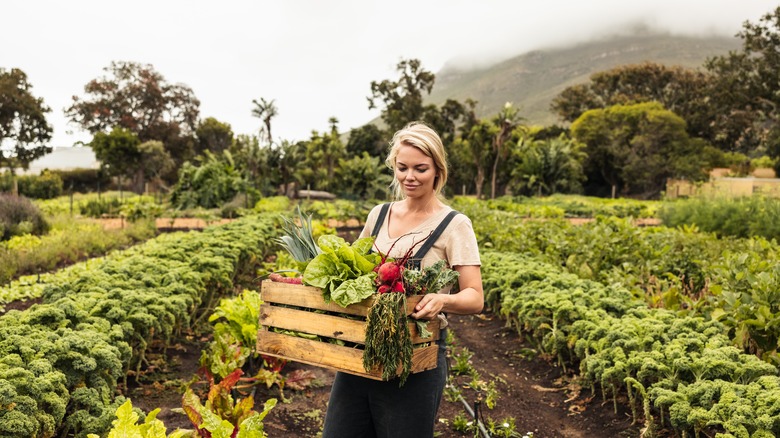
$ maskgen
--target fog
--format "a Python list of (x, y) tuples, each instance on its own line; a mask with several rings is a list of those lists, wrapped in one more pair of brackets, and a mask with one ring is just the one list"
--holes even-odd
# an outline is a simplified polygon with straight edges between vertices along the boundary
[(472, 68), (496, 62), (531, 50), (572, 45), (597, 38), (639, 30), (688, 35), (735, 35), (746, 21), (755, 22), (778, 5), (770, 1), (685, 1), (549, 0), (542, 2), (498, 0), (405, 0), (389, 1), (343, 0), (229, 1), (139, 0), (128, 3), (97, 1), (13, 0), (4, 3), (0, 68), (19, 68), (27, 73), (34, 96), (41, 97), (52, 110), (47, 116), (54, 129), (53, 146), (69, 146), (79, 141), (89, 141), (91, 136), (67, 122), (63, 114), (73, 95), (82, 96), (85, 83), (102, 75), (111, 61), (132, 61), (152, 65), (169, 82), (189, 85), (201, 102), (201, 118), (214, 117), (231, 125), (235, 134), (256, 134), (262, 122), (251, 116), (252, 99), (273, 99), (280, 113), (273, 121), (274, 139), (300, 140), (308, 138), (312, 130), (326, 131), (329, 117), (337, 117), (342, 132), (365, 124), (380, 113), (367, 107), (371, 81), (397, 78), (395, 66), (401, 59), (418, 58), (426, 69), (436, 72), (445, 67)]

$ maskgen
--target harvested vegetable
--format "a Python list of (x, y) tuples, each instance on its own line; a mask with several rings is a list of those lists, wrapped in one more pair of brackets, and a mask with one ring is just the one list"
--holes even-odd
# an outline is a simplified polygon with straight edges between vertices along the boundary
[(292, 284), (302, 284), (302, 277), (287, 277), (282, 275), (278, 273), (273, 273), (269, 274), (270, 281)]
[(321, 253), (321, 251), (314, 240), (312, 230), (312, 219), (311, 215), (305, 215), (301, 212), (300, 205), (297, 208), (297, 220), (282, 216), (283, 223), (282, 228), (285, 234), (278, 238), (277, 242), (290, 253), (294, 260), (304, 265)]
[[(350, 245), (343, 238), (332, 235), (324, 235), (319, 238), (317, 243), (322, 252), (308, 263), (303, 274), (303, 283), (322, 289), (325, 302), (334, 301), (343, 307), (359, 302), (369, 297), (377, 291), (372, 279), (378, 275), (374, 271), (381, 260), (379, 254), (370, 253), (374, 239), (370, 237), (359, 239)], [(342, 287), (343, 282), (348, 284)]]
[[(376, 280), (378, 296), (368, 313), (363, 361), (364, 368), (369, 371), (375, 366), (382, 366), (382, 378), (387, 380), (395, 376), (399, 367), (401, 368), (400, 385), (404, 384), (411, 371), (412, 364), (413, 348), (406, 313), (406, 296), (414, 294), (436, 292), (453, 283), (458, 277), (458, 273), (446, 267), (446, 261), (442, 260), (422, 270), (406, 268), (406, 266), (413, 253), (415, 247), (429, 237), (430, 235), (408, 249), (403, 257), (391, 261), (387, 256), (382, 256), (382, 263), (376, 268), (377, 274)], [(433, 337), (427, 327), (427, 321), (416, 321), (421, 337)]]

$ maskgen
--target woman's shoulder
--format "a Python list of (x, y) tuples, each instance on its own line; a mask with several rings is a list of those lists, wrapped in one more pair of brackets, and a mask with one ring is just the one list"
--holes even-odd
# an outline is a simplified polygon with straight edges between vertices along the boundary
[(382, 203), (378, 204), (371, 208), (366, 218), (366, 224), (368, 224), (373, 225), (377, 220), (383, 207), (384, 206), (390, 204), (389, 202), (387, 203)]
[(371, 208), (370, 212), (369, 210), (368, 218), (376, 218), (379, 214), (382, 208), (386, 205), (392, 204), (389, 202), (385, 203), (382, 203), (378, 204)]

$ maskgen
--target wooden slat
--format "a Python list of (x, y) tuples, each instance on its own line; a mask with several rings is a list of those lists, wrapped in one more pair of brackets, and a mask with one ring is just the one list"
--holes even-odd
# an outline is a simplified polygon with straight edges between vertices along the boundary
[[(260, 323), (263, 327), (258, 332), (257, 349), (263, 354), (346, 372), (374, 379), (381, 380), (381, 371), (366, 372), (362, 364), (363, 349), (360, 344), (364, 344), (366, 316), (375, 298), (371, 298), (345, 308), (333, 303), (325, 304), (320, 289), (308, 286), (277, 282), (266, 280), (261, 284), (261, 296)], [(440, 320), (428, 321), (428, 328), (433, 334), (432, 338), (420, 339), (415, 322), (409, 321), (413, 344), (433, 343), (429, 346), (414, 349), (412, 373), (435, 368), (438, 348), (434, 341), (439, 339)], [(358, 347), (346, 347), (319, 341), (269, 331), (268, 326), (338, 339), (358, 344)], [(422, 296), (407, 297), (407, 316), (411, 313)], [(347, 316), (357, 316), (362, 318), (355, 319)], [(330, 312), (325, 314), (319, 311)]]
[[(342, 317), (283, 307), (263, 304), (260, 309), (260, 325), (267, 327), (273, 327), (333, 338), (365, 345), (365, 330), (366, 324), (365, 320), (355, 320)], [(416, 344), (430, 342), (438, 340), (440, 321), (436, 319), (428, 322), (428, 330), (432, 332), (432, 337), (426, 338), (420, 338), (415, 322), (408, 322), (412, 343)]]
[[(305, 363), (374, 379), (381, 380), (381, 371), (377, 370), (367, 373), (362, 364), (363, 350), (345, 347), (302, 338), (284, 335), (261, 329), (258, 334), (257, 350), (262, 354), (283, 358), (289, 360)], [(438, 346), (434, 344), (426, 347), (415, 349), (413, 356), (413, 366), (411, 372), (415, 373), (435, 368), (437, 364)]]
[(323, 336), (361, 344), (365, 344), (365, 320), (354, 320), (346, 318), (313, 312), (263, 304), (260, 308), (260, 322), (261, 326), (273, 327)]
[[(333, 302), (325, 303), (320, 289), (315, 287), (264, 280), (261, 284), (261, 298), (264, 302), (291, 305), (332, 312), (343, 313), (354, 315), (366, 316), (370, 308), (373, 303), (374, 297), (367, 299), (362, 302), (343, 307)], [(407, 298), (407, 315), (413, 313), (414, 307), (422, 297), (421, 295), (415, 295)]]
[(373, 301), (369, 300), (348, 306), (345, 308), (333, 302), (325, 303), (320, 289), (309, 286), (290, 284), (266, 280), (261, 283), (261, 298), (264, 302), (291, 305), (313, 309), (342, 313), (361, 316), (366, 316), (369, 308)]

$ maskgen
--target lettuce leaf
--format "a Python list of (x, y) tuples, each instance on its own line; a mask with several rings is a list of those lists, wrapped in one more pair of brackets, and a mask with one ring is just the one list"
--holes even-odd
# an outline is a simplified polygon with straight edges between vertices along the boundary
[[(335, 300), (334, 293), (338, 298), (337, 303), (343, 306), (366, 299), (370, 294), (376, 292), (375, 285), (365, 278), (355, 282), (359, 278), (367, 276), (372, 280), (375, 275), (373, 270), (381, 260), (381, 255), (369, 252), (373, 245), (373, 238), (358, 239), (353, 245), (349, 245), (343, 238), (332, 235), (324, 235), (319, 238), (317, 243), (322, 252), (308, 263), (303, 274), (303, 283), (322, 289), (324, 301), (328, 302)], [(340, 290), (339, 289), (344, 283), (353, 280)]]
[(331, 299), (335, 302), (343, 307), (360, 302), (376, 293), (376, 288), (374, 281), (376, 274), (372, 272), (370, 274), (366, 274), (356, 278), (346, 280), (339, 285), (335, 290), (331, 292)]

